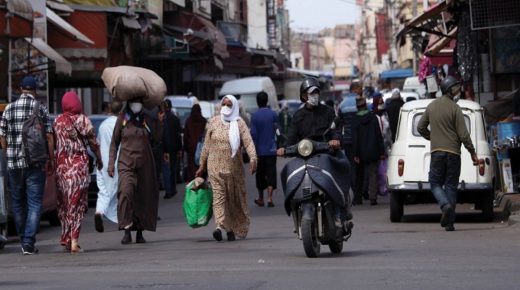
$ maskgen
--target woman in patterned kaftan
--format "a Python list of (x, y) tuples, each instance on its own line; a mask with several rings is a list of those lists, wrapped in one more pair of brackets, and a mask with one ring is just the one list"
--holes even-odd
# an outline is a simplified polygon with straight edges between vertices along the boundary
[(221, 103), (222, 107), (220, 115), (213, 117), (209, 122), (206, 129), (206, 135), (200, 161), (200, 166), (195, 176), (201, 176), (207, 169), (209, 181), (213, 190), (213, 211), (217, 228), (213, 233), (214, 240), (222, 241), (222, 230), (226, 230), (229, 242), (235, 240), (235, 234), (242, 239), (247, 236), (250, 223), (247, 202), (247, 196), (243, 163), (240, 147), (244, 147), (250, 159), (250, 170), (252, 175), (256, 172), (257, 157), (254, 145), (247, 124), (239, 117), (239, 103), (233, 95), (225, 95)]
[(67, 92), (62, 99), (62, 105), (63, 113), (56, 118), (53, 125), (56, 143), (56, 171), (58, 194), (58, 214), (62, 227), (62, 231), (60, 243), (68, 251), (72, 253), (78, 253), (82, 251), (78, 241), (81, 227), (81, 223), (88, 206), (87, 196), (87, 192), (90, 179), (88, 162), (87, 145), (89, 145), (91, 149), (95, 154), (97, 159), (97, 168), (101, 169), (103, 166), (94, 128), (91, 122), (82, 112), (81, 103), (79, 97), (73, 92)]

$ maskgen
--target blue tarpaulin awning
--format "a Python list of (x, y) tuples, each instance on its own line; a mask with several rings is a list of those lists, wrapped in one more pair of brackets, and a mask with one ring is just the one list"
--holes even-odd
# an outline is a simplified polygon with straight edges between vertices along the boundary
[(412, 69), (394, 69), (396, 70), (391, 70), (383, 71), (380, 75), (380, 79), (402, 78), (410, 77), (414, 75)]

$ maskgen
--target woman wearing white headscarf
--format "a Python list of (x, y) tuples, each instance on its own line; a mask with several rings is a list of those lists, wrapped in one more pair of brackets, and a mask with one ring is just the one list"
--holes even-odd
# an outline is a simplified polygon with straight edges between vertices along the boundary
[(247, 124), (239, 117), (239, 103), (233, 95), (227, 95), (222, 98), (220, 114), (212, 118), (207, 124), (205, 141), (200, 159), (200, 166), (195, 176), (201, 176), (207, 169), (208, 178), (213, 190), (213, 210), (216, 226), (213, 236), (217, 241), (222, 241), (222, 230), (226, 231), (228, 241), (235, 241), (235, 235), (241, 238), (246, 238), (249, 227), (249, 216), (247, 202), (247, 196), (243, 163), (240, 148), (244, 147), (250, 159), (250, 170), (252, 175), (256, 172), (257, 157), (254, 145)]

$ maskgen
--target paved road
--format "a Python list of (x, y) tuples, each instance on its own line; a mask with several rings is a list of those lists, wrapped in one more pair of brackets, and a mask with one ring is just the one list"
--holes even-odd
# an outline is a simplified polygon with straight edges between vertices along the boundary
[[(519, 261), (520, 255), (520, 225), (509, 226), (498, 217), (493, 223), (480, 223), (476, 214), (467, 206), (461, 206), (455, 232), (446, 232), (437, 224), (440, 216), (435, 205), (424, 205), (405, 208), (405, 222), (393, 224), (388, 221), (388, 199), (383, 198), (377, 206), (362, 205), (354, 207), (355, 221), (354, 234), (341, 255), (331, 255), (326, 247), (322, 247), (322, 257), (317, 259), (306, 259), (301, 243), (292, 233), (292, 224), (281, 206), (281, 191), (275, 199), (276, 208), (258, 208), (253, 203), (254, 195), (250, 194), (251, 230), (247, 239), (234, 242), (216, 242), (211, 238), (212, 226), (192, 230), (185, 224), (182, 216), (181, 197), (161, 201), (158, 230), (154, 233), (145, 232), (146, 244), (120, 245), (121, 234), (114, 225), (105, 224), (106, 232), (101, 234), (94, 231), (92, 209), (88, 214), (79, 240), (85, 252), (74, 256), (64, 252), (58, 243), (60, 229), (43, 223), (38, 239), (39, 256), (22, 256), (16, 241), (12, 241), (0, 254), (0, 288), (5, 289), (433, 289), (520, 289)], [(248, 183), (251, 193), (255, 192), (252, 177)]]

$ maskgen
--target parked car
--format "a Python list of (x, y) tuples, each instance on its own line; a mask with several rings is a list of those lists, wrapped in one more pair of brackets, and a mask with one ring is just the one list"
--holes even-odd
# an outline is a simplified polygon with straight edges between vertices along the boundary
[(7, 197), (6, 168), (6, 161), (4, 155), (4, 151), (0, 149), (0, 249), (3, 249), (6, 241), (5, 237), (7, 237), (8, 233), (8, 212), (7, 203), (8, 195)]
[(260, 92), (265, 91), (268, 95), (268, 106), (276, 112), (279, 112), (279, 108), (276, 90), (272, 80), (268, 77), (248, 77), (244, 78), (231, 80), (224, 83), (219, 93), (220, 100), (224, 96), (229, 94), (235, 96), (241, 103), (241, 104), (247, 113), (252, 114), (259, 108), (256, 101), (256, 95)]
[[(412, 91), (408, 91), (402, 90), (400, 93), (403, 100), (403, 101), (408, 102), (417, 100), (421, 99), (419, 94), (416, 92)], [(392, 92), (391, 91), (383, 94), (383, 100), (385, 101), (385, 105), (391, 97), (392, 96)]]
[(183, 129), (185, 124), (187, 118), (188, 118), (191, 113), (191, 110), (194, 104), (198, 103), (198, 99), (193, 96), (188, 96), (172, 95), (164, 97), (172, 102), (172, 110), (177, 116), (180, 120), (181, 126)]
[(425, 98), (426, 94), (426, 88), (424, 84), (420, 82), (418, 77), (416, 76), (412, 76), (414, 77), (409, 77), (405, 79), (403, 86), (403, 91), (412, 91), (418, 93), (421, 98)]
[(201, 112), (203, 117), (207, 119), (209, 119), (218, 113), (218, 109), (220, 108), (220, 101), (218, 100), (214, 100), (212, 101), (200, 101), (199, 104), (201, 108)]
[[(423, 138), (417, 130), (417, 125), (427, 106), (434, 100), (432, 98), (406, 103), (401, 109), (397, 134), (389, 156), (387, 173), (390, 192), (390, 220), (398, 223), (403, 215), (403, 205), (408, 204), (435, 202), (428, 180), (428, 175), (430, 163), (430, 141)], [(494, 185), (495, 177), (493, 154), (487, 141), (486, 127), (483, 108), (478, 103), (466, 100), (459, 100), (457, 104), (461, 107), (466, 125), (471, 136), (479, 162), (479, 166), (474, 166), (468, 151), (462, 148), (460, 181), (458, 189), (458, 203), (474, 203), (476, 209), (482, 210), (482, 216), (487, 221), (491, 221), (493, 217)]]

